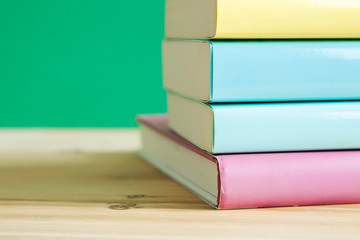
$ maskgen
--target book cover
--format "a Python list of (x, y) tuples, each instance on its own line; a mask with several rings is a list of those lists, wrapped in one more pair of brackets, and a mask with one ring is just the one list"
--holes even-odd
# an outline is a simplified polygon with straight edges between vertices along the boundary
[(166, 20), (165, 22), (167, 38), (219, 39), (245, 39), (264, 38), (262, 39), (277, 38), (359, 38), (360, 36), (360, 2), (357, 0), (274, 0), (270, 1), (266, 0), (166, 0)]
[(176, 92), (183, 95), (206, 102), (246, 102), (279, 101), (303, 101), (360, 99), (360, 41), (232, 41), (228, 42), (218, 41), (163, 41), (163, 72), (164, 86), (167, 90)]
[(181, 184), (215, 208), (222, 209), (307, 205), (352, 203), (360, 202), (360, 151), (335, 151), (313, 152), (238, 154), (214, 155), (204, 151), (177, 135), (169, 129), (167, 117), (162, 115), (159, 116), (143, 116), (138, 118), (141, 127), (143, 142), (141, 154), (145, 159)]
[(360, 101), (316, 102), (274, 103), (246, 103), (224, 104), (206, 104), (188, 99), (174, 94), (168, 94), (168, 107), (170, 128), (186, 139), (208, 152), (217, 153), (263, 152), (318, 150), (349, 149), (360, 149)]

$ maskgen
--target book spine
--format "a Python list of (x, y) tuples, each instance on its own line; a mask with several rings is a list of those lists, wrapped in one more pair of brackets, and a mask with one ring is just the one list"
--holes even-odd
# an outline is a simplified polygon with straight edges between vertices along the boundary
[(220, 179), (219, 198), (218, 209), (266, 207), (304, 205), (334, 204), (351, 203), (360, 202), (360, 151), (319, 152), (295, 153), (255, 154), (218, 156)]
[(212, 91), (211, 102), (241, 102), (264, 101), (299, 101), (322, 100), (339, 100), (360, 99), (360, 41), (264, 41), (254, 41), (250, 42), (210, 42), (212, 46)]
[(214, 122), (213, 145), (213, 153), (255, 152), (297, 151), (312, 150), (353, 149), (360, 148), (360, 101), (344, 102), (279, 103), (255, 104), (214, 104), (210, 105), (213, 111)]
[(274, 0), (270, 1), (258, 0), (217, 0), (216, 32), (215, 38), (360, 38), (360, 2), (355, 0), (348, 1), (340, 0), (318, 0), (314, 1), (306, 0)]

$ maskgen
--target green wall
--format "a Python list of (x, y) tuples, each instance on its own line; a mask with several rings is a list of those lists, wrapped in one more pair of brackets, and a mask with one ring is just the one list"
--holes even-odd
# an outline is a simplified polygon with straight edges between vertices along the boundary
[(0, 127), (135, 127), (134, 116), (140, 113), (157, 113), (166, 111), (166, 99), (161, 80), (161, 41), (163, 37), (164, 0), (151, 1), (147, 0), (13, 0), (0, 0)]

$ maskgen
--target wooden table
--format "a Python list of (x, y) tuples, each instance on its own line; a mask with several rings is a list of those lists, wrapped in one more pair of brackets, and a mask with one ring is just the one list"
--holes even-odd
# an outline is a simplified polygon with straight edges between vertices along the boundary
[(351, 239), (360, 240), (360, 205), (344, 205), (236, 210), (214, 210), (173, 181), (135, 155), (140, 143), (140, 138), (137, 130), (110, 129), (106, 130), (68, 130), (0, 130), (0, 239), (170, 239), (255, 239), (332, 239), (336, 240)]

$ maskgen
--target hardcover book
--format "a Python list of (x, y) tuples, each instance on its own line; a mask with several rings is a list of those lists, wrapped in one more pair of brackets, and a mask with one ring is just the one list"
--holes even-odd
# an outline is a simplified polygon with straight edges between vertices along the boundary
[(360, 38), (360, 1), (356, 0), (247, 0), (166, 0), (166, 18), (165, 25), (167, 38), (219, 39), (262, 38), (348, 38)]
[(264, 152), (319, 150), (348, 149), (360, 149), (360, 101), (316, 102), (272, 103), (264, 103), (206, 104), (168, 93), (168, 108), (170, 128), (180, 135), (200, 148), (212, 153)]
[(212, 206), (219, 209), (225, 209), (307, 205), (353, 203), (360, 203), (360, 151), (299, 152), (295, 153), (267, 153), (245, 154), (212, 155), (204, 151), (177, 135), (169, 129), (166, 116), (145, 116), (137, 118), (140, 124), (143, 144), (140, 154), (150, 163), (171, 177)]
[(188, 97), (207, 102), (247, 102), (270, 101), (299, 101), (360, 99), (360, 41), (232, 41), (228, 42), (220, 41), (163, 41), (163, 71), (164, 87), (168, 90)]

